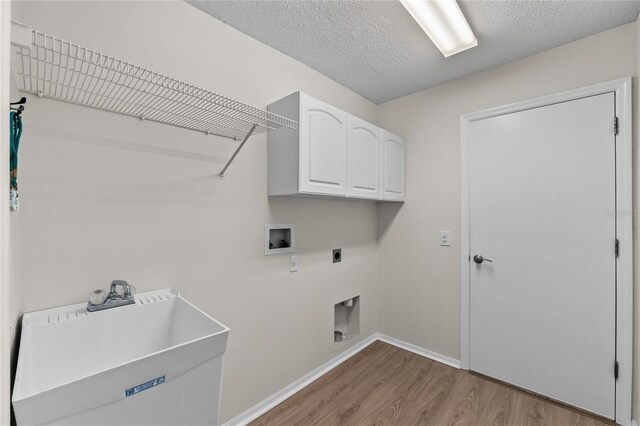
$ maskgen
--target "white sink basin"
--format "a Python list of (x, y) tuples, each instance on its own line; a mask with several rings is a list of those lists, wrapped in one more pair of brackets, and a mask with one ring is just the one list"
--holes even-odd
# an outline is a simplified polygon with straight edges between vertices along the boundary
[(43, 424), (111, 425), (156, 424), (217, 424), (223, 360), (229, 329), (193, 306), (173, 291), (168, 289), (137, 294), (135, 304), (89, 313), (85, 303), (24, 314), (15, 384), (12, 399), (18, 425)]

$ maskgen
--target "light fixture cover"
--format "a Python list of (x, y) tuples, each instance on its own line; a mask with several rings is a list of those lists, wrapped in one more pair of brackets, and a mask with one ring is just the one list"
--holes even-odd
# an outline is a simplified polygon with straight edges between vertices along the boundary
[(473, 47), (477, 46), (478, 42), (463, 14), (455, 0), (399, 0), (427, 34), (446, 58), (450, 56)]

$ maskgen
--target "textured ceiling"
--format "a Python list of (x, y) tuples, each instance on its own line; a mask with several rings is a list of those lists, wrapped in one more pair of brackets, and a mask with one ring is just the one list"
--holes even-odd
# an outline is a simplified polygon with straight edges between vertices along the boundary
[(300, 61), (376, 103), (380, 103), (555, 47), (635, 20), (640, 10), (640, 1), (458, 1), (479, 42), (477, 47), (445, 59), (398, 0), (368, 1), (357, 0), (345, 1), (310, 0), (246, 1), (196, 0), (189, 3), (246, 34)]

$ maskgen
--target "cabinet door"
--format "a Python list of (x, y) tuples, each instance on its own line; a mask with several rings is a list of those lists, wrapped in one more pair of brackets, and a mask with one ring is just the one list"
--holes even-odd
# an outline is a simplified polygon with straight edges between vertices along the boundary
[(380, 178), (379, 174), (380, 168), (380, 129), (372, 124), (351, 115), (348, 116), (347, 163), (347, 195), (355, 197), (379, 199), (380, 195)]
[(347, 113), (339, 109), (304, 94), (300, 94), (299, 144), (300, 178), (300, 192), (309, 193), (346, 196), (347, 163)]
[(394, 201), (405, 201), (405, 158), (406, 148), (405, 141), (401, 138), (381, 129), (381, 160), (382, 164), (381, 183), (381, 200)]

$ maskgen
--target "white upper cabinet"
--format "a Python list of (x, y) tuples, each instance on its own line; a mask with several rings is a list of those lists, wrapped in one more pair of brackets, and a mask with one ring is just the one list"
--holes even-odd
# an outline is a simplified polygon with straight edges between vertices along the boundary
[(337, 195), (345, 196), (347, 180), (347, 113), (339, 109), (304, 94), (300, 94), (299, 134), (300, 192), (307, 193)]
[(380, 129), (376, 126), (349, 114), (348, 119), (347, 158), (347, 195), (352, 197), (369, 198), (378, 200), (380, 197), (380, 156), (381, 152), (380, 147)]
[(380, 178), (381, 194), (380, 199), (387, 201), (405, 201), (405, 165), (406, 145), (403, 139), (384, 130), (381, 130), (381, 171)]
[(404, 201), (404, 141), (369, 123), (328, 104), (302, 93), (296, 92), (268, 106), (268, 111), (299, 121), (297, 130), (284, 127), (268, 131), (268, 196), (303, 195), (341, 197), (389, 201)]

